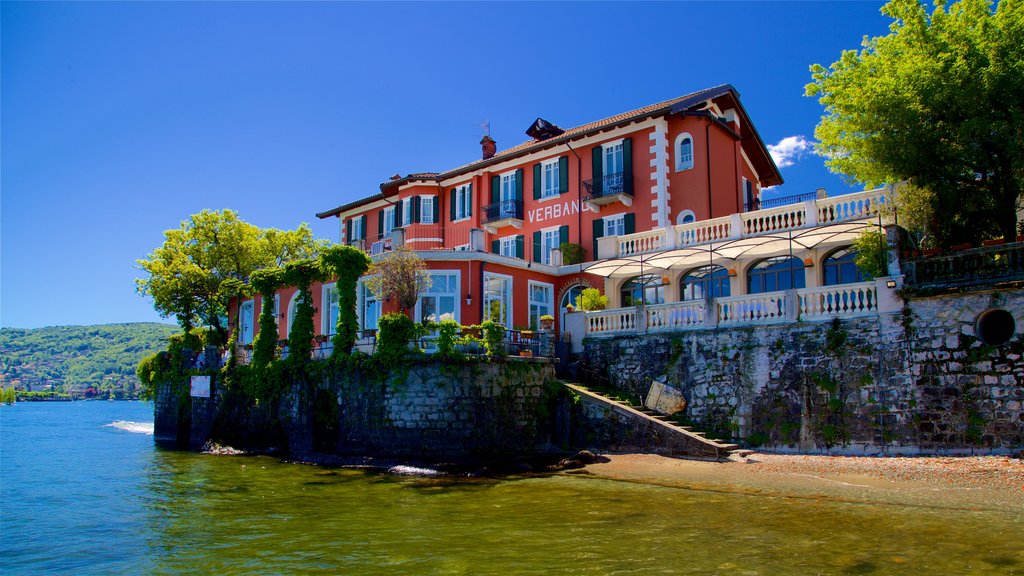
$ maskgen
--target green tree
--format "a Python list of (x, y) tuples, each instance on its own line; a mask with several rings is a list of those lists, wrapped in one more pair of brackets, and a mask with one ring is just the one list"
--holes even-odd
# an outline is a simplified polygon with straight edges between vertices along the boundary
[(224, 281), (232, 278), (246, 283), (256, 269), (279, 266), (289, 260), (315, 257), (326, 242), (313, 239), (311, 229), (305, 224), (292, 231), (259, 228), (243, 221), (231, 210), (211, 211), (205, 210), (182, 222), (179, 228), (166, 231), (163, 244), (137, 263), (148, 277), (135, 279), (139, 294), (153, 297), (155, 309), (163, 316), (174, 316), (186, 332), (196, 325), (207, 324), (216, 334), (216, 342), (227, 341), (227, 328), (221, 320), (226, 314), (229, 295), (221, 287)]
[(827, 112), (815, 130), (818, 152), (826, 157), (829, 168), (870, 186), (908, 180), (914, 187), (903, 192), (896, 210), (930, 209), (925, 225), (940, 245), (997, 236), (1012, 237), (1016, 234), (1016, 216), (1024, 180), (1024, 1), (1001, 0), (995, 8), (990, 0), (962, 0), (947, 7), (939, 0), (930, 15), (918, 0), (891, 0), (881, 11), (893, 19), (889, 35), (864, 40), (861, 50), (847, 50), (827, 69), (817, 64), (811, 67), (813, 81), (806, 86), (806, 96), (817, 96)]
[(373, 265), (370, 271), (372, 275), (367, 282), (369, 289), (381, 300), (395, 298), (403, 312), (413, 310), (420, 295), (432, 286), (432, 280), (423, 260), (408, 248), (402, 247), (386, 255)]
[(303, 366), (310, 359), (313, 347), (312, 342), (314, 334), (313, 317), (315, 310), (312, 305), (312, 298), (309, 287), (313, 283), (324, 279), (322, 268), (318, 262), (311, 259), (303, 259), (290, 262), (284, 266), (282, 278), (284, 284), (298, 287), (299, 292), (294, 321), (290, 328), (288, 340), (289, 350), (289, 361), (296, 366)]
[(277, 289), (283, 284), (283, 272), (281, 268), (274, 267), (254, 271), (250, 278), (252, 288), (262, 296), (262, 306), (259, 318), (259, 329), (256, 334), (253, 344), (252, 365), (260, 367), (265, 366), (273, 361), (278, 339), (278, 328), (276, 316), (275, 295)]

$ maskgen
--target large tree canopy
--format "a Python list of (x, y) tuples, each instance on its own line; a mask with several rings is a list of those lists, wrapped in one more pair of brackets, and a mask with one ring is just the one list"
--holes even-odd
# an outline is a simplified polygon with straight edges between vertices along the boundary
[(827, 69), (820, 65), (811, 66), (813, 82), (806, 86), (807, 96), (817, 96), (827, 112), (815, 130), (818, 152), (826, 157), (829, 168), (864, 184), (877, 185), (907, 180), (912, 184), (898, 200), (897, 210), (913, 210), (939, 244), (1016, 234), (1016, 214), (1024, 182), (1024, 1), (1001, 0), (995, 8), (989, 0), (962, 0), (946, 8), (940, 0), (931, 15), (918, 0), (891, 0), (881, 11), (894, 19), (890, 35), (864, 40), (861, 51), (846, 51)]
[(137, 263), (148, 277), (135, 279), (139, 294), (153, 296), (155, 309), (163, 316), (174, 316), (186, 331), (200, 323), (207, 323), (217, 334), (221, 342), (226, 340), (226, 328), (220, 319), (226, 314), (227, 299), (234, 293), (223, 288), (231, 284), (228, 280), (248, 282), (251, 274), (258, 269), (276, 267), (290, 260), (315, 257), (327, 242), (313, 239), (311, 230), (305, 223), (295, 230), (262, 229), (243, 221), (231, 210), (211, 211), (205, 210), (182, 222), (179, 228), (166, 231), (163, 244)]

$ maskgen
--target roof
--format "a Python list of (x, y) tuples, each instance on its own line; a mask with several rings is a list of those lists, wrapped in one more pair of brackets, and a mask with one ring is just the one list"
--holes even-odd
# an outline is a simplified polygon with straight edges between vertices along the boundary
[(508, 160), (515, 157), (560, 144), (610, 128), (669, 113), (679, 113), (710, 99), (731, 94), (742, 117), (744, 130), (748, 127), (762, 152), (759, 159), (751, 159), (760, 174), (770, 174), (761, 178), (768, 185), (782, 184), (782, 179), (778, 169), (739, 100), (739, 92), (730, 84), (724, 84), (639, 108), (565, 130), (561, 135), (543, 140), (532, 139), (496, 153), (493, 157), (476, 161), (441, 173), (431, 172), (415, 173), (380, 183), (381, 192), (318, 214), (318, 218), (327, 218), (382, 198), (388, 189), (417, 180), (429, 180), (440, 181)]

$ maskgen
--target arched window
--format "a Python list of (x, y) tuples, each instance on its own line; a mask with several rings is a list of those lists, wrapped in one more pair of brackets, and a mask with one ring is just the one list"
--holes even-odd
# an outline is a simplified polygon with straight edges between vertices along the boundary
[(857, 252), (851, 245), (835, 251), (825, 258), (823, 266), (824, 282), (825, 287), (841, 284), (855, 283), (870, 280), (871, 276), (863, 272), (855, 263)]
[(680, 281), (680, 300), (699, 300), (710, 297), (717, 298), (730, 296), (730, 286), (728, 270), (720, 266), (713, 266), (709, 265), (691, 270)]
[(632, 278), (625, 283), (621, 290), (621, 305), (625, 307), (643, 304), (651, 305), (665, 303), (666, 279), (654, 274), (649, 274)]
[(692, 210), (686, 209), (679, 212), (677, 216), (677, 224), (683, 224), (695, 221), (695, 214)]
[(805, 278), (802, 260), (794, 257), (781, 256), (760, 261), (748, 271), (748, 294), (756, 294), (805, 287)]
[(676, 171), (692, 169), (694, 164), (693, 145), (693, 139), (691, 135), (687, 133), (681, 133), (676, 139), (674, 148), (676, 156)]
[(565, 290), (561, 298), (559, 306), (559, 325), (560, 329), (564, 330), (565, 323), (566, 305), (571, 304), (575, 307), (577, 306), (577, 299), (587, 286), (582, 284), (576, 284)]
[(289, 337), (294, 324), (296, 312), (300, 297), (302, 293), (301, 291), (296, 291), (292, 297), (289, 304), (288, 311), (287, 333)]

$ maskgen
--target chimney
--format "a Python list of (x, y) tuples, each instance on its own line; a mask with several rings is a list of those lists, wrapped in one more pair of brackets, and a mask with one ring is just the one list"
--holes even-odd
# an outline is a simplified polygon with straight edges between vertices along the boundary
[(486, 160), (494, 156), (496, 152), (496, 144), (494, 140), (488, 135), (484, 135), (480, 143), (482, 146), (482, 159)]

